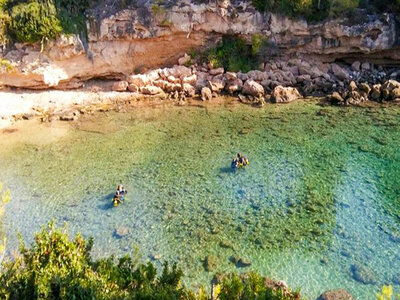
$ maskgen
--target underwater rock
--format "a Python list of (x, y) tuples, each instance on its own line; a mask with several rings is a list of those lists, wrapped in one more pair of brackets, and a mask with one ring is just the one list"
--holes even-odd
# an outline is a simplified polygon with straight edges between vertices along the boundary
[(347, 257), (349, 258), (351, 255), (348, 251), (344, 250), (343, 249), (340, 253), (342, 256)]
[(220, 241), (219, 245), (221, 246), (219, 247), (226, 248), (234, 249), (234, 246), (228, 241)]
[(240, 267), (247, 267), (251, 265), (251, 261), (247, 258), (242, 257), (238, 259), (237, 266)]
[(372, 271), (368, 268), (357, 263), (352, 265), (351, 266), (350, 271), (351, 271), (353, 279), (364, 284), (375, 284), (376, 280), (375, 276)]
[(318, 300), (354, 300), (354, 298), (350, 293), (345, 290), (340, 289), (338, 290), (333, 290), (327, 291), (320, 295), (317, 299)]
[(153, 254), (152, 257), (153, 260), (160, 260), (162, 257), (162, 255), (160, 254)]
[(121, 238), (126, 236), (130, 234), (130, 231), (128, 227), (123, 226), (119, 226), (115, 231), (115, 235), (119, 238)]
[(395, 284), (400, 285), (400, 273), (396, 274), (395, 274), (392, 279), (392, 282)]
[(207, 255), (204, 260), (203, 266), (204, 266), (205, 271), (210, 272), (214, 270), (217, 266), (217, 257), (213, 255)]

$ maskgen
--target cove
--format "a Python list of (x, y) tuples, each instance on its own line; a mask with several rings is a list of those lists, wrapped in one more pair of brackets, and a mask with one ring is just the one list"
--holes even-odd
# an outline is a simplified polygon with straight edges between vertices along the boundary
[[(255, 108), (227, 100), (215, 105), (201, 105), (175, 106), (165, 103), (135, 107), (125, 113), (96, 114), (74, 123), (53, 123), (49, 125), (19, 124), (17, 132), (3, 132), (0, 139), (0, 178), (12, 192), (12, 200), (7, 206), (3, 227), (8, 237), (8, 254), (12, 254), (18, 244), (17, 231), (28, 244), (41, 226), (54, 218), (60, 226), (67, 221), (70, 234), (80, 232), (86, 237), (94, 237), (94, 257), (131, 253), (137, 244), (144, 260), (162, 256), (156, 264), (160, 266), (163, 260), (177, 261), (186, 274), (185, 282), (194, 288), (209, 284), (214, 273), (226, 271), (254, 271), (271, 278), (284, 280), (293, 288), (300, 287), (303, 296), (311, 300), (327, 289), (343, 288), (348, 290), (358, 299), (372, 299), (383, 284), (393, 284), (395, 291), (400, 291), (399, 223), (400, 211), (400, 139), (399, 106), (343, 107), (322, 106), (316, 99), (283, 105), (267, 105), (262, 108)], [(115, 209), (111, 204), (112, 193), (121, 180), (129, 191), (127, 201)], [(234, 172), (230, 168), (230, 160), (239, 151), (250, 158), (250, 167)], [(217, 256), (217, 267), (211, 272), (205, 272), (203, 259), (208, 255)], [(242, 268), (232, 263), (231, 258), (236, 255), (250, 259), (250, 267)], [(118, 236), (115, 230), (122, 227), (127, 235)]]

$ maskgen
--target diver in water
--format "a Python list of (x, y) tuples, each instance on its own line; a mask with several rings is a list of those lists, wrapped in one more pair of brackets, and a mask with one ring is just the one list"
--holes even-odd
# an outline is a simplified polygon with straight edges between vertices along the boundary
[(233, 158), (231, 163), (231, 167), (234, 169), (236, 169), (239, 165), (239, 163), (237, 159), (235, 158)]

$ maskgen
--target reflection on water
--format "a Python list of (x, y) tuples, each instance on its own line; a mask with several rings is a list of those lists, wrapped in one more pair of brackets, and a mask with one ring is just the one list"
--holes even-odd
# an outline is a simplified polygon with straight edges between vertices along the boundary
[[(187, 273), (185, 281), (193, 287), (210, 282), (212, 274), (204, 271), (202, 259), (211, 253), (219, 259), (216, 271), (233, 271), (238, 268), (229, 260), (234, 254), (251, 259), (251, 266), (238, 271), (253, 270), (274, 278), (286, 280), (293, 288), (300, 286), (305, 296), (312, 299), (327, 289), (346, 288), (360, 299), (372, 298), (383, 283), (397, 284), (400, 279), (400, 262), (396, 249), (400, 240), (398, 221), (400, 206), (397, 202), (400, 192), (396, 184), (400, 180), (399, 129), (397, 124), (399, 109), (382, 107), (361, 109), (328, 107), (322, 108), (312, 101), (287, 105), (269, 105), (261, 110), (239, 105), (208, 107), (176, 107), (163, 105), (140, 109), (124, 114), (97, 115), (70, 126), (56, 124), (52, 129), (30, 125), (17, 132), (1, 136), (0, 177), (13, 192), (12, 202), (8, 205), (5, 225), (9, 238), (9, 253), (17, 246), (16, 232), (20, 232), (25, 240), (31, 241), (33, 233), (54, 217), (60, 224), (67, 222), (71, 233), (80, 232), (85, 236), (93, 236), (95, 257), (131, 252), (135, 244), (139, 245), (145, 260), (161, 255), (162, 259), (178, 261)], [(121, 179), (129, 191), (126, 202), (115, 208), (111, 204), (112, 193)], [(231, 158), (239, 151), (250, 158), (250, 167), (233, 172), (229, 169)], [(351, 271), (354, 264), (375, 279), (374, 283), (364, 285)], [(119, 227), (124, 234), (116, 234)]]

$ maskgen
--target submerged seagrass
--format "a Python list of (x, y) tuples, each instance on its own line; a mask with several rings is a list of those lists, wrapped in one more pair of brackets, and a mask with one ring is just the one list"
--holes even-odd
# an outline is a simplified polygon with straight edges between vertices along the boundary
[[(209, 281), (213, 273), (204, 271), (204, 257), (213, 257), (213, 271), (231, 271), (240, 266), (287, 282), (293, 287), (300, 286), (304, 295), (312, 299), (327, 289), (346, 288), (360, 299), (370, 296), (383, 283), (394, 282), (400, 263), (395, 259), (400, 235), (398, 221), (400, 206), (397, 202), (400, 191), (396, 184), (400, 178), (400, 141), (399, 108), (378, 106), (359, 108), (321, 107), (315, 100), (284, 105), (268, 105), (261, 110), (228, 102), (221, 106), (179, 107), (164, 105), (137, 109), (131, 113), (103, 115), (80, 121), (55, 141), (44, 144), (44, 140), (15, 143), (0, 154), (0, 175), (14, 193), (13, 202), (8, 205), (6, 225), (11, 248), (16, 246), (15, 232), (19, 229), (26, 240), (50, 219), (55, 218), (60, 222), (68, 221), (72, 232), (80, 231), (85, 236), (94, 236), (94, 256), (127, 253), (137, 243), (146, 255), (178, 262), (186, 272), (185, 282), (195, 286)], [(351, 276), (351, 266), (359, 263), (372, 272), (377, 279), (375, 284), (364, 285)], [(130, 191), (128, 201), (115, 209), (111, 206), (112, 191), (121, 179)], [(233, 173), (230, 168), (230, 160), (239, 151), (250, 158), (250, 167)], [(121, 226), (128, 229), (123, 236), (114, 234)], [(247, 263), (243, 265), (231, 263), (236, 257)], [(1, 143), (7, 143), (6, 135)]]

